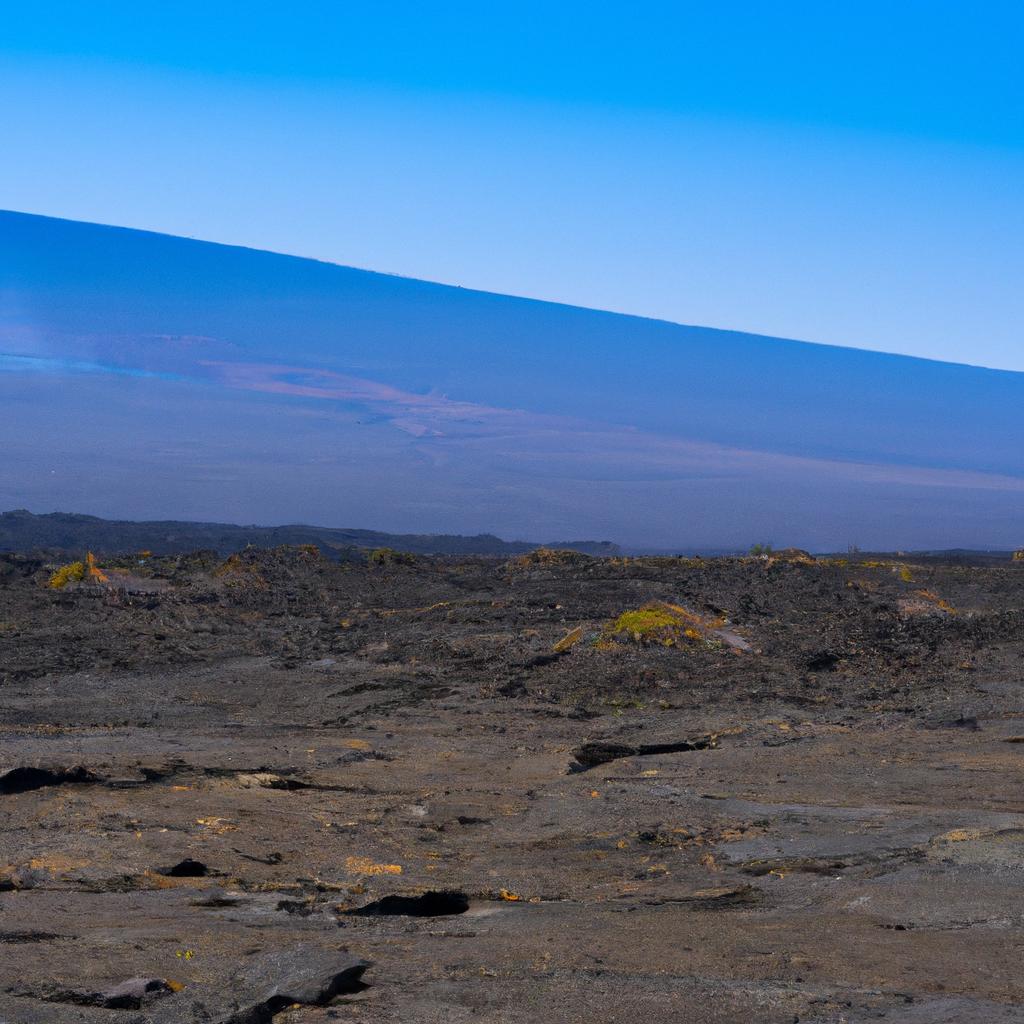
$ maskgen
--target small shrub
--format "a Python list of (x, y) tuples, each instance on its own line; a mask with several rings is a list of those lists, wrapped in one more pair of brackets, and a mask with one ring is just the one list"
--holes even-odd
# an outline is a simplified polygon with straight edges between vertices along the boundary
[(242, 561), (238, 554), (232, 554), (213, 570), (213, 575), (219, 578), (233, 575), (244, 570)]
[(49, 578), (48, 586), (53, 589), (62, 589), (70, 583), (83, 581), (85, 574), (85, 565), (81, 560), (59, 567)]
[(62, 589), (70, 583), (85, 581), (100, 584), (109, 582), (108, 576), (98, 568), (93, 552), (88, 552), (85, 561), (77, 561), (58, 568), (51, 576), (48, 582), (48, 586), (53, 589)]
[(512, 564), (519, 567), (526, 568), (536, 566), (564, 566), (577, 565), (589, 561), (590, 557), (584, 553), (570, 549), (555, 549), (542, 546), (515, 558)]
[(412, 565), (417, 561), (412, 553), (398, 551), (389, 547), (382, 547), (370, 551), (367, 557), (367, 563), (372, 566)]
[(624, 612), (606, 626), (596, 644), (600, 648), (607, 649), (614, 643), (632, 642), (647, 645), (674, 646), (684, 641), (701, 642), (705, 640), (706, 624), (695, 614), (677, 605), (654, 601), (646, 604), (637, 609)]
[(238, 553), (232, 554), (219, 565), (214, 568), (212, 574), (216, 578), (223, 579), (228, 586), (266, 590), (270, 585), (247, 549), (245, 553), (246, 557)]

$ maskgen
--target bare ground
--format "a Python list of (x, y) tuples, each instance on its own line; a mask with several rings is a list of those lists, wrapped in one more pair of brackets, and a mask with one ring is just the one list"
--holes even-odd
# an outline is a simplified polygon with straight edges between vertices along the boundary
[[(188, 1022), (606, 1022), (651, 1019), (692, 1022), (1024, 1022), (1024, 771), (1024, 569), (796, 561), (557, 558), (515, 561), (417, 559), (410, 564), (334, 565), (307, 549), (250, 550), (224, 564), (209, 556), (125, 561), (108, 583), (48, 589), (50, 567), (33, 558), (0, 555), (0, 821), (0, 1022)], [(612, 633), (614, 619), (653, 600), (685, 611), (697, 627), (671, 644)], [(132, 977), (152, 981), (125, 996), (116, 987)]]

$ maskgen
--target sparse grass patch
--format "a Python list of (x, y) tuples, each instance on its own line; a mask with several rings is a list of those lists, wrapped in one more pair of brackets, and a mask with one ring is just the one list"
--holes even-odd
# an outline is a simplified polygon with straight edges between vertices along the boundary
[(721, 623), (706, 624), (695, 614), (682, 607), (664, 602), (654, 601), (646, 604), (637, 609), (624, 612), (606, 626), (594, 645), (601, 649), (609, 649), (617, 643), (632, 643), (670, 647), (686, 642), (706, 644), (710, 646), (720, 646), (720, 642), (706, 635), (707, 630), (717, 628)]
[(223, 562), (214, 569), (212, 575), (217, 578), (223, 579), (231, 586), (248, 584), (261, 589), (267, 589), (269, 585), (266, 579), (253, 562), (244, 559), (237, 553), (231, 555)]
[(523, 568), (538, 566), (567, 566), (581, 564), (589, 560), (590, 556), (571, 549), (556, 549), (541, 546), (512, 560), (511, 565)]

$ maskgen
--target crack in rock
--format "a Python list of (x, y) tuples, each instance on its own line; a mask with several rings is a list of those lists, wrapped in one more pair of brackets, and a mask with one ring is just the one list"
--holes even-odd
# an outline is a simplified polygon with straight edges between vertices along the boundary
[(609, 741), (593, 741), (582, 744), (573, 753), (576, 762), (570, 768), (570, 772), (581, 772), (620, 759), (636, 756), (649, 756), (672, 753), (697, 751), (717, 748), (717, 738), (714, 734), (687, 740), (667, 743), (634, 745)]
[(166, 877), (205, 877), (211, 872), (207, 865), (192, 858), (187, 857), (172, 865), (157, 869), (157, 873)]
[(17, 766), (0, 773), (0, 795), (12, 795), (54, 786), (95, 783), (99, 780), (97, 776), (86, 768), (79, 766), (53, 769), (25, 766)]
[(134, 977), (103, 991), (87, 991), (49, 987), (38, 990), (11, 988), (5, 990), (13, 996), (33, 998), (45, 1002), (66, 1003), (74, 1005), (100, 1007), (110, 1009), (140, 1009), (154, 1000), (173, 993), (172, 987), (165, 979)]
[(463, 914), (469, 909), (469, 899), (465, 893), (450, 890), (440, 891), (431, 890), (417, 896), (389, 895), (359, 908), (347, 911), (347, 915), (368, 917), (377, 916), (394, 916), (433, 917)]

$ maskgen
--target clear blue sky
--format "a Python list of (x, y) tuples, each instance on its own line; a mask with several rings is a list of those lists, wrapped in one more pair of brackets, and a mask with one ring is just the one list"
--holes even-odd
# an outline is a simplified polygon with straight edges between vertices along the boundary
[(3, 114), (0, 207), (239, 243), (435, 280), (700, 324), (1024, 370), (1024, 5), (1016, 2), (701, 3), (296, 3), (48, 3), (8, 5), (0, 38), (0, 103)]

